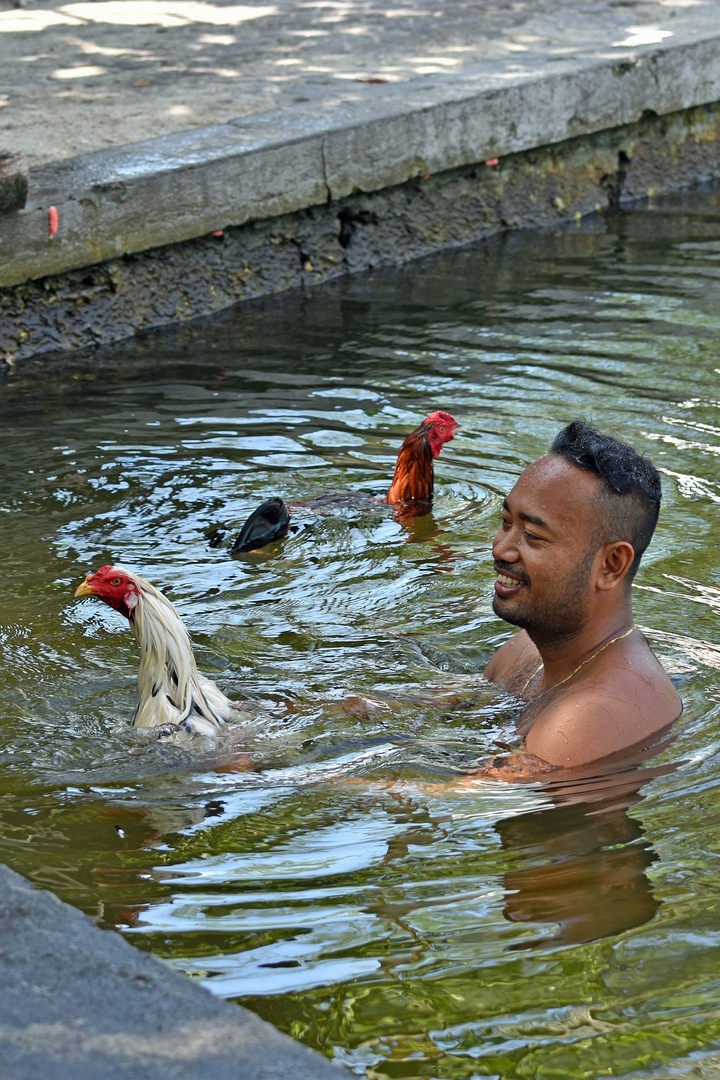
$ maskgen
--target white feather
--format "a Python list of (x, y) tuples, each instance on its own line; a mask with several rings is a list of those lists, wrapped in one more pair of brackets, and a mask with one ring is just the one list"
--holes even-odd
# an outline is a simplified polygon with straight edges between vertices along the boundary
[(167, 598), (151, 584), (125, 568), (117, 566), (117, 571), (134, 581), (138, 585), (139, 596), (129, 621), (140, 648), (140, 664), (138, 674), (139, 697), (133, 723), (137, 727), (153, 727), (170, 723), (181, 726), (186, 731), (209, 735), (217, 734), (232, 716), (235, 706), (220, 690), (215, 683), (199, 674), (189, 635), (176, 610)]

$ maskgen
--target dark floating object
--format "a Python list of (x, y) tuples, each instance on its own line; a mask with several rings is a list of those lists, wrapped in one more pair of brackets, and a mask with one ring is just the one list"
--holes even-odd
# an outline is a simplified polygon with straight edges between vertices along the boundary
[(273, 497), (265, 502), (254, 511), (245, 522), (230, 550), (234, 553), (259, 549), (272, 541), (284, 537), (288, 531), (290, 522), (290, 516), (284, 501), (278, 497)]

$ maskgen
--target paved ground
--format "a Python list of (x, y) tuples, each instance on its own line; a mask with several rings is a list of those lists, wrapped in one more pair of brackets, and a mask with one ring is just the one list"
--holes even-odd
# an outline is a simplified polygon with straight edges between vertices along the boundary
[(263, 113), (292, 114), (299, 105), (317, 118), (342, 106), (381, 109), (404, 87), (415, 96), (425, 88), (472, 91), (473, 80), (492, 81), (499, 87), (525, 73), (559, 70), (570, 61), (622, 60), (660, 44), (691, 42), (720, 31), (719, 0), (381, 0), (171, 0), (98, 0), (64, 3), (59, 0), (0, 0), (0, 147), (24, 152), (31, 166), (162, 135)]

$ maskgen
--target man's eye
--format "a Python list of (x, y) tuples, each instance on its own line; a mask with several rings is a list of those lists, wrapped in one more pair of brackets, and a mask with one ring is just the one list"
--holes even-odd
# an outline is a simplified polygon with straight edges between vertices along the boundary
[(542, 538), (537, 535), (525, 530), (525, 537), (529, 540), (541, 540)]

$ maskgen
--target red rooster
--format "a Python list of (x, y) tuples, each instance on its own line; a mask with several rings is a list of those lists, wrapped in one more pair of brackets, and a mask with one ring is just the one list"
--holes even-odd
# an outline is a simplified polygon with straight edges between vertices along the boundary
[[(429, 415), (404, 441), (398, 455), (393, 478), (386, 500), (390, 505), (399, 506), (398, 515), (411, 517), (428, 511), (434, 488), (434, 459), (438, 458), (445, 443), (452, 441), (459, 424), (448, 412), (436, 411)], [(288, 533), (291, 515), (282, 499), (275, 497), (262, 504), (246, 521), (230, 550), (234, 553), (258, 549)], [(316, 497), (311, 505), (317, 508), (324, 503), (344, 500), (349, 497), (333, 495)]]
[(429, 415), (404, 441), (399, 453), (391, 486), (387, 496), (387, 502), (392, 505), (402, 502), (428, 500), (432, 497), (434, 486), (434, 460), (440, 456), (443, 445), (454, 438), (458, 423), (448, 412), (436, 411)]
[(75, 597), (92, 596), (102, 600), (127, 618), (140, 647), (140, 664), (138, 674), (138, 702), (133, 721), (134, 727), (163, 727), (165, 736), (187, 733), (216, 735), (231, 718), (246, 719), (212, 681), (199, 674), (196, 664), (189, 635), (173, 605), (162, 593), (136, 574), (120, 566), (105, 565), (96, 572), (88, 574), (75, 593)]

